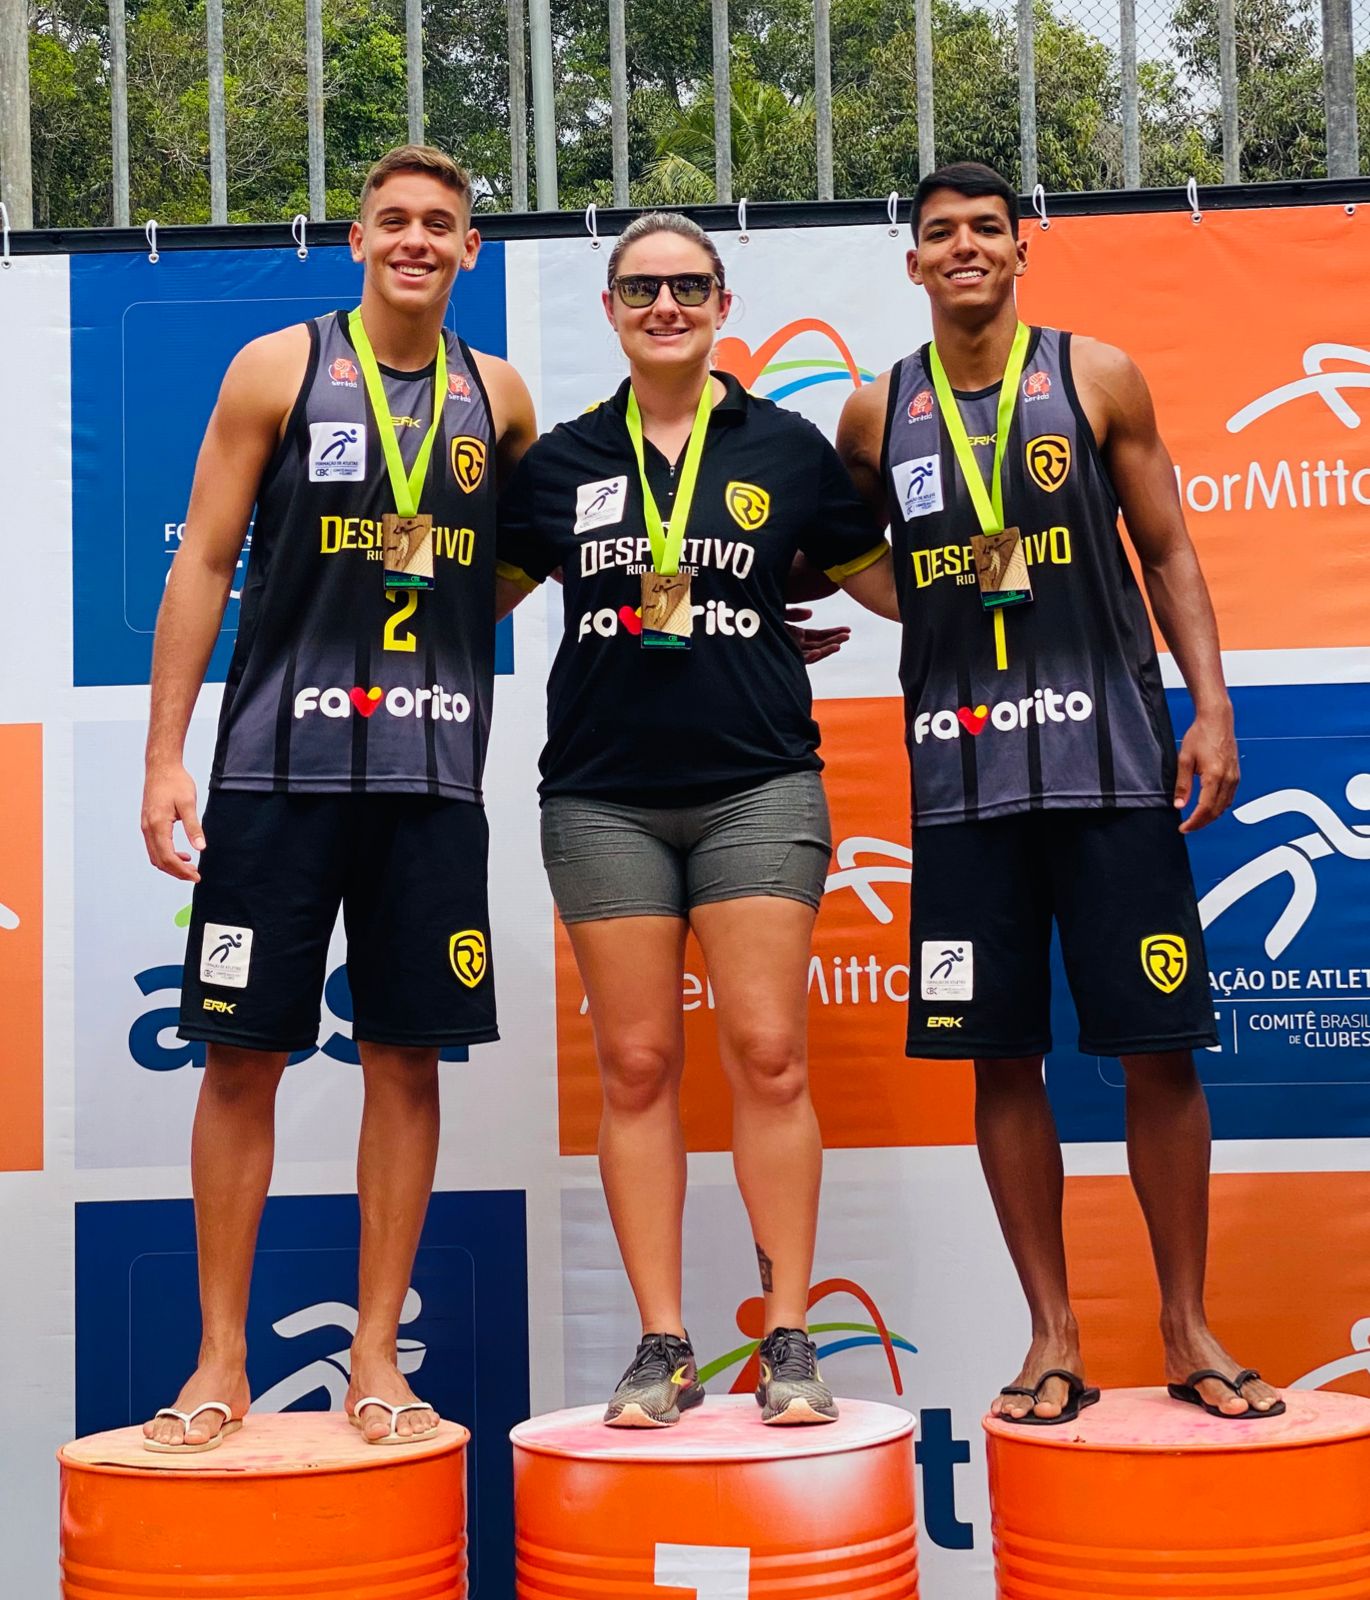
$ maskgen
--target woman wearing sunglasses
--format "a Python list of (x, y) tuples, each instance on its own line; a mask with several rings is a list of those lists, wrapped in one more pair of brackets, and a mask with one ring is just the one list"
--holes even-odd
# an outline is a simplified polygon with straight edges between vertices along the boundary
[(708, 236), (687, 218), (658, 212), (633, 221), (611, 252), (603, 304), (630, 366), (614, 398), (546, 435), (528, 452), (500, 510), (500, 610), (557, 571), (564, 582), (565, 632), (549, 678), (549, 737), (542, 759), (542, 853), (588, 997), (604, 1091), (598, 1154), (609, 1210), (641, 1317), (643, 1338), (605, 1413), (611, 1426), (666, 1426), (704, 1398), (681, 1310), (681, 1267), (686, 1164), (678, 1101), (683, 1062), (682, 973), (687, 928), (699, 937), (711, 979), (720, 1055), (733, 1094), (733, 1161), (755, 1240), (766, 1307), (757, 1397), (766, 1423), (825, 1422), (838, 1415), (805, 1329), (821, 1173), (821, 1139), (807, 1084), (806, 981), (812, 931), (832, 848), (805, 662), (785, 629), (785, 584), (798, 555), (880, 614), (897, 619), (890, 554), (834, 452), (815, 426), (710, 370), (711, 349), (731, 307), (722, 260)]

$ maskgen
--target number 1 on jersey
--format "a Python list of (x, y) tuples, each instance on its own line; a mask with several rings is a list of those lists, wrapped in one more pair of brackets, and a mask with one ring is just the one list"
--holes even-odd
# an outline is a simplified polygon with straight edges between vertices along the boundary
[(400, 624), (415, 614), (418, 602), (418, 590), (403, 591), (387, 591), (387, 599), (391, 602), (400, 602), (399, 607), (386, 621), (383, 632), (383, 648), (388, 651), (414, 652), (416, 648), (416, 638), (413, 632), (399, 633)]

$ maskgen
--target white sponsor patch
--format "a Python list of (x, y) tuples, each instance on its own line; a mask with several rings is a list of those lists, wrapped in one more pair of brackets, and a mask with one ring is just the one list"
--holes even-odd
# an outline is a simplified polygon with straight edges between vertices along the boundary
[(973, 1000), (973, 945), (970, 941), (940, 940), (923, 942), (921, 948), (921, 998), (926, 1001), (964, 1002)]
[(202, 983), (238, 988), (247, 987), (253, 934), (252, 929), (216, 924), (205, 924), (201, 957), (200, 976)]
[(935, 454), (898, 463), (893, 468), (893, 477), (903, 515), (906, 520), (943, 511), (943, 499), (939, 456)]
[(310, 424), (310, 438), (309, 478), (314, 482), (355, 481), (364, 479), (366, 471), (366, 429), (362, 423), (322, 422)]
[(627, 475), (613, 477), (578, 486), (574, 533), (579, 534), (622, 521), (627, 497)]

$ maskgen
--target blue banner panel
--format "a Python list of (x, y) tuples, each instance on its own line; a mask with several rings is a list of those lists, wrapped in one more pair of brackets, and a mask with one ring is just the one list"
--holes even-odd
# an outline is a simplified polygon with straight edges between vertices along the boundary
[[(468, 1454), (470, 1594), (503, 1600), (513, 1593), (513, 1520), (510, 1428), (529, 1414), (526, 1202), (522, 1191), (434, 1194), (400, 1322), (400, 1366), (424, 1400), (473, 1431)], [(76, 1426), (79, 1435), (140, 1423), (173, 1399), (196, 1362), (199, 1338), (194, 1221), (190, 1200), (86, 1202), (76, 1206)], [(341, 1410), (349, 1380), (348, 1353), (356, 1322), (358, 1215), (356, 1196), (278, 1196), (267, 1201), (254, 1268), (248, 1338), (253, 1407), (260, 1411)]]
[[(238, 350), (252, 338), (359, 302), (362, 272), (344, 247), (312, 249), (304, 262), (291, 250), (166, 251), (155, 265), (142, 254), (78, 255), (71, 260), (74, 605), (74, 682), (77, 686), (147, 683), (156, 616), (171, 561), (179, 545), (199, 446), (225, 370)], [(460, 276), (448, 320), (474, 348), (503, 357), (506, 350), (504, 247), (499, 242), (483, 245), (475, 271)], [(230, 658), (247, 555), (245, 549), (206, 680), (223, 681)], [(512, 672), (512, 631), (507, 621), (498, 634), (497, 671)]]
[[(1248, 688), (1233, 691), (1243, 778), (1232, 810), (1188, 839), (1204, 927), (1219, 1047), (1198, 1054), (1217, 1137), (1230, 1139), (1370, 1136), (1370, 687), (1358, 684)], [(1077, 1142), (1123, 1138), (1123, 1074), (1118, 1061), (1081, 1057), (1074, 1047), (1079, 1032), (1058, 951), (1053, 962), (1053, 1050), (1047, 1077), (1063, 1138)], [(1182, 735), (1193, 715), (1186, 695), (1170, 696), (1176, 731)]]

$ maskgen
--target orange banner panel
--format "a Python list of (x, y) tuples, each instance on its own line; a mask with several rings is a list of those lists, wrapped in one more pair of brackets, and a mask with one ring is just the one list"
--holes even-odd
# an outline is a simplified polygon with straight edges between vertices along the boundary
[[(1370, 1174), (1357, 1172), (1219, 1174), (1213, 1177), (1208, 1309), (1215, 1332), (1238, 1360), (1259, 1369), (1269, 1381), (1283, 1387), (1307, 1377), (1311, 1385), (1370, 1396)], [(1147, 1385), (1165, 1381), (1158, 1327), (1159, 1303), (1145, 1227), (1128, 1178), (1108, 1176), (1068, 1178), (1065, 1211), (1073, 1296), (1081, 1324), (1089, 1381), (1107, 1386)]]
[(4, 1116), (0, 1118), (0, 1171), (41, 1170), (43, 1162), (43, 935), (42, 728), (36, 725), (0, 726), (0, 791), (7, 801), (5, 826), (0, 832), (0, 992), (3, 996), (4, 1038), (3, 1050)]
[(1181, 208), (1170, 214), (1055, 219), (1046, 234), (1033, 225), (1020, 302), (1024, 317), (1117, 344), (1137, 361), (1153, 392), (1161, 432), (1175, 460), (1185, 514), (1211, 589), (1225, 649), (1260, 649), (1365, 645), (1365, 595), (1370, 584), (1370, 431), (1360, 425), (1370, 411), (1370, 231), (1363, 210), (1350, 217), (1337, 205), (1205, 213), (1199, 225)]
[[(908, 987), (909, 799), (901, 701), (894, 698), (819, 701), (815, 711), (823, 731), (824, 777), (832, 816), (835, 859), (817, 924), (809, 973), (809, 1046), (813, 1095), (827, 1146), (846, 1148), (973, 1143), (973, 1077), (968, 1063), (910, 1061), (903, 1055)], [(701, 951), (693, 938), (688, 943), (683, 999), (687, 1060), (682, 1097), (687, 1148), (723, 1151), (731, 1146), (731, 1102), (718, 1057), (710, 991)], [(555, 937), (562, 1154), (585, 1154), (595, 1150), (600, 1100), (591, 1026), (569, 939), (559, 923)]]

